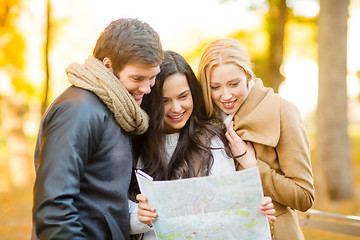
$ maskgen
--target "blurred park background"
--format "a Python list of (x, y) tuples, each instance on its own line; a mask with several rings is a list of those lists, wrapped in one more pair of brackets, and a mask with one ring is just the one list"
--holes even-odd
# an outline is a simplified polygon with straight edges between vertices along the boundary
[[(170, 49), (180, 52), (190, 63), (196, 73), (201, 50), (212, 40), (225, 37), (235, 37), (245, 45), (253, 61), (255, 74), (283, 97), (297, 105), (303, 115), (310, 141), (316, 194), (314, 209), (337, 214), (360, 216), (360, 0), (180, 0), (25, 0), (0, 0), (0, 239), (29, 239), (31, 228), (32, 191), (34, 178), (33, 152), (40, 120), (47, 107), (57, 95), (69, 85), (65, 75), (65, 68), (72, 62), (82, 62), (90, 54), (100, 33), (111, 21), (121, 17), (133, 17), (146, 21), (158, 32), (162, 40), (164, 49)], [(360, 239), (358, 237), (303, 228), (306, 239)]]

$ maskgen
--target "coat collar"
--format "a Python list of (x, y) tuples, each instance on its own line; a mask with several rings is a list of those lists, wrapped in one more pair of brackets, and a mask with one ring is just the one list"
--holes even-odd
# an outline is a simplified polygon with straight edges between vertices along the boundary
[(280, 136), (280, 99), (279, 95), (274, 93), (272, 89), (264, 87), (261, 79), (255, 79), (255, 84), (247, 98), (234, 117), (234, 122), (235, 124), (234, 129), (241, 138), (245, 141), (249, 141), (273, 147), (277, 146)]

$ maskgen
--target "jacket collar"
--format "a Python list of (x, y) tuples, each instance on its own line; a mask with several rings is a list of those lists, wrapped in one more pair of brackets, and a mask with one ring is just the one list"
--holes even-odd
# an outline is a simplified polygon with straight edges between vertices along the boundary
[(264, 87), (261, 79), (255, 79), (255, 84), (247, 98), (234, 117), (234, 122), (235, 124), (234, 129), (243, 140), (257, 143), (273, 147), (277, 146), (280, 136), (280, 99), (279, 95), (274, 93), (272, 89)]

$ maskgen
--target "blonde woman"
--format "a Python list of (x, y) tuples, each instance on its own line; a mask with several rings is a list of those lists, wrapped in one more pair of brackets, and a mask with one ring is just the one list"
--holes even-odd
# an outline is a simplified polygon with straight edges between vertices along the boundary
[(273, 227), (273, 237), (278, 240), (299, 239), (304, 239), (302, 232), (299, 225), (295, 210), (306, 211), (312, 206), (314, 199), (314, 189), (308, 139), (300, 112), (293, 104), (283, 99), (271, 89), (263, 86), (262, 80), (255, 77), (250, 59), (245, 50), (238, 40), (230, 38), (215, 41), (206, 46), (202, 53), (198, 71), (198, 78), (202, 87), (207, 114), (210, 117), (221, 117), (229, 128), (226, 134), (232, 151), (236, 155), (243, 156), (238, 159), (240, 169), (246, 166), (247, 162), (246, 156), (248, 152), (254, 150), (260, 172), (265, 196), (271, 196), (275, 206), (277, 219)]

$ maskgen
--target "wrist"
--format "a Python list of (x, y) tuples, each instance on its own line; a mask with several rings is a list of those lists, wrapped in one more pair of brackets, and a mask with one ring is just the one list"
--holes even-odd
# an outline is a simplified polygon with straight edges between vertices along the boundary
[(242, 154), (234, 156), (232, 157), (237, 160), (242, 157), (245, 156), (246, 152), (247, 154), (247, 150), (245, 150)]

